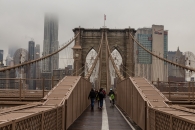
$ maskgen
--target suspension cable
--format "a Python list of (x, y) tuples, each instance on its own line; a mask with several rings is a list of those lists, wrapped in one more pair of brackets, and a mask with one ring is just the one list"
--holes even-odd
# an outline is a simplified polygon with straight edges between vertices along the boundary
[(70, 42), (63, 47), (58, 50), (57, 51), (45, 56), (38, 59), (29, 61), (21, 64), (10, 67), (7, 67), (0, 69), (0, 72), (13, 69), (20, 67), (22, 67), (26, 65), (32, 64), (45, 59), (52, 56), (56, 54), (67, 47), (68, 46), (76, 39), (79, 34), (79, 33), (71, 40), (70, 41)]
[(112, 57), (108, 43), (107, 34), (106, 32), (106, 43), (109, 56), (112, 64), (114, 68), (116, 73), (121, 80), (124, 80), (123, 74), (122, 76), (116, 65), (114, 62), (114, 59)]
[(102, 31), (102, 36), (100, 45), (98, 51), (98, 53), (95, 59), (93, 64), (88, 73), (85, 77), (86, 80), (88, 80), (92, 73), (95, 67), (98, 60), (100, 54), (101, 48), (103, 41), (103, 33)]
[[(82, 68), (86, 67), (84, 66), (78, 69), (79, 72)], [(73, 73), (72, 74), (71, 76), (72, 76), (77, 72), (75, 72)]]
[[(124, 67), (126, 68), (124, 69), (126, 69), (131, 72), (131, 73), (135, 75), (135, 73), (134, 72), (130, 70), (126, 67), (122, 64), (120, 64)], [(122, 69), (122, 68), (121, 67), (121, 69)], [(128, 75), (129, 75), (129, 74), (128, 73)]]
[(126, 73), (128, 72), (126, 71), (121, 68), (122, 71), (125, 72), (130, 78), (130, 74)]
[(83, 70), (79, 75), (79, 76), (83, 73), (84, 73), (85, 70)]
[(156, 58), (160, 58), (159, 59), (174, 65), (178, 67), (180, 67), (187, 70), (192, 71), (194, 71), (195, 73), (195, 69), (191, 67), (181, 65), (177, 63), (175, 63), (166, 59), (159, 56), (153, 53), (144, 47), (138, 42), (136, 41), (138, 40), (134, 40), (136, 39), (132, 36), (131, 32), (130, 34), (131, 38), (143, 49), (150, 54), (156, 57)]

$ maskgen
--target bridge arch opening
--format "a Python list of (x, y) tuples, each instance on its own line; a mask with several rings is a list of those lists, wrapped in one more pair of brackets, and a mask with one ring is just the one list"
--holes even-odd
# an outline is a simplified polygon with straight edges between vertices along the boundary
[[(97, 55), (97, 52), (92, 48), (88, 53), (85, 60), (85, 68), (84, 73), (85, 71), (85, 76), (86, 76), (93, 64)], [(99, 59), (93, 71), (91, 76), (90, 77), (90, 83), (91, 81), (94, 86), (92, 87), (96, 87), (95, 84), (95, 83), (98, 78), (99, 63)]]
[[(121, 55), (117, 49), (114, 49), (111, 54), (113, 59), (114, 59), (114, 61), (118, 69), (120, 70), (122, 69), (120, 69), (123, 63), (123, 60)], [(111, 86), (112, 88), (116, 85), (113, 84), (115, 83), (114, 80), (117, 76), (117, 75), (112, 64), (110, 60), (109, 61), (109, 68), (111, 80)], [(122, 72), (121, 72), (122, 74), (124, 73)]]

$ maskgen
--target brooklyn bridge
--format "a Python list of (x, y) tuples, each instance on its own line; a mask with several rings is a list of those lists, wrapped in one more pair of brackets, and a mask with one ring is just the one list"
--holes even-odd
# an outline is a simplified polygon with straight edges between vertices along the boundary
[[(72, 44), (73, 44), (74, 71), (72, 76), (64, 76), (61, 80), (54, 78), (50, 79), (44, 78), (37, 79), (15, 78), (3, 78), (0, 80), (9, 81), (14, 80), (18, 82), (18, 88), (13, 89), (5, 88), (0, 90), (0, 106), (7, 109), (0, 109), (0, 130), (92, 130), (125, 130), (129, 129), (158, 130), (194, 130), (195, 128), (194, 94), (194, 83), (190, 82), (182, 82), (178, 83), (161, 81), (166, 77), (162, 70), (162, 65), (170, 65), (186, 71), (194, 72), (195, 69), (169, 60), (165, 57), (150, 50), (135, 39), (136, 30), (132, 28), (118, 29), (103, 28), (95, 29), (90, 29), (78, 27), (73, 29), (74, 37), (65, 45), (60, 47), (51, 53), (43, 56), (37, 59), (15, 65), (11, 67), (0, 68), (0, 72), (4, 73), (8, 73), (13, 70), (20, 70), (27, 67), (41, 63), (53, 58), (60, 52)], [(118, 80), (115, 83), (116, 103), (114, 106), (110, 106), (108, 97), (104, 99), (103, 110), (98, 110), (96, 102), (94, 111), (90, 111), (90, 100), (87, 99), (92, 86), (90, 78), (95, 68), (97, 68), (97, 83), (94, 89), (104, 88), (108, 94), (111, 87), (111, 78), (110, 67), (113, 67)], [(135, 75), (135, 48), (134, 43), (148, 55), (158, 63), (154, 68), (154, 76), (148, 79), (142, 76)], [(84, 67), (87, 55), (93, 49), (97, 53), (90, 68), (86, 72)], [(36, 80), (40, 82), (40, 90), (32, 90), (24, 89), (24, 82)], [(112, 54), (114, 50), (118, 51), (122, 58), (122, 66), (118, 67)], [(158, 32), (154, 34), (160, 35)]]

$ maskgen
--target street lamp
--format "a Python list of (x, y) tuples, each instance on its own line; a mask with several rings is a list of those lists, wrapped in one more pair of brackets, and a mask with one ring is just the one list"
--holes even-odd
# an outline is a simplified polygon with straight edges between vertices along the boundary
[(80, 55), (76, 53), (75, 55), (76, 59), (76, 77), (78, 75), (77, 72), (78, 71), (77, 68), (77, 64), (78, 60), (77, 62), (79, 56)]

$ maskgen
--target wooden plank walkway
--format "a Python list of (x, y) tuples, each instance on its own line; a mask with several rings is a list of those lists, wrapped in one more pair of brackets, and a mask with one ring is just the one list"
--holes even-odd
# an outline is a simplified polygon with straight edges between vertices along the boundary
[(125, 120), (118, 110), (113, 106), (111, 106), (108, 98), (106, 98), (105, 102), (104, 100), (104, 105), (102, 110), (98, 109), (97, 102), (96, 102), (94, 107), (94, 111), (91, 111), (90, 105), (87, 109), (86, 109), (84, 113), (70, 126), (68, 130), (132, 130), (132, 129), (128, 123)]

